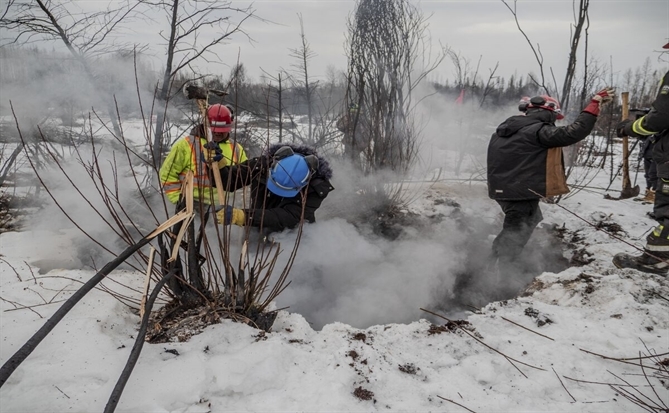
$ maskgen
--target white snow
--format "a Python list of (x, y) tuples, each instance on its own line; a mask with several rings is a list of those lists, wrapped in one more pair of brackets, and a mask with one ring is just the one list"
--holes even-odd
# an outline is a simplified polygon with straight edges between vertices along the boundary
[[(146, 344), (116, 410), (122, 412), (325, 411), (467, 411), (446, 398), (476, 412), (645, 412), (606, 384), (625, 385), (623, 379), (654, 400), (659, 397), (669, 404), (669, 382), (662, 383), (647, 369), (652, 390), (639, 367), (601, 358), (584, 350), (615, 358), (634, 358), (642, 352), (669, 352), (669, 281), (664, 277), (614, 268), (610, 258), (619, 251), (637, 252), (631, 247), (602, 233), (561, 207), (569, 210), (590, 221), (617, 222), (627, 233), (618, 235), (641, 248), (645, 235), (654, 222), (644, 215), (652, 207), (633, 200), (605, 200), (601, 189), (582, 190), (556, 205), (541, 203), (545, 223), (567, 228), (569, 234), (578, 233), (574, 245), (585, 248), (594, 261), (587, 265), (537, 276), (526, 296), (491, 304), (466, 316), (472, 336), (457, 328), (430, 334), (431, 324), (442, 326), (445, 321), (418, 310), (430, 301), (399, 290), (403, 284), (387, 282), (382, 292), (388, 295), (378, 317), (344, 311), (366, 296), (342, 297), (341, 316), (368, 326), (381, 318), (384, 323), (361, 329), (332, 320), (317, 331), (303, 315), (281, 310), (271, 333), (263, 334), (249, 326), (226, 320), (181, 343)], [(87, 295), (19, 367), (0, 391), (1, 412), (102, 412), (132, 348), (140, 318), (106, 292), (96, 289)], [(0, 358), (3, 364), (94, 271), (56, 269), (40, 276), (38, 261), (69, 257), (70, 232), (41, 230), (0, 234)], [(378, 293), (385, 272), (393, 272), (383, 261), (388, 248), (406, 264), (401, 273), (427, 295), (434, 284), (419, 279), (421, 273), (438, 271), (428, 255), (454, 256), (457, 245), (450, 241), (441, 242), (435, 237), (421, 241), (418, 233), (414, 244), (435, 248), (424, 256), (403, 253), (383, 245), (368, 245), (365, 253), (354, 258), (371, 273), (360, 285)], [(445, 181), (420, 192), (421, 197), (409, 206), (409, 211), (432, 215), (449, 209), (434, 202), (435, 197), (446, 196), (459, 202), (464, 212), (477, 211), (493, 235), (499, 230), (500, 210), (486, 195), (484, 182), (461, 184)], [(318, 232), (337, 228), (342, 241), (362, 236), (340, 219), (326, 219), (306, 228), (302, 243)], [(139, 290), (144, 280), (140, 272), (114, 271), (105, 285), (136, 297), (138, 292), (123, 289), (122, 284)], [(337, 258), (354, 253), (354, 243), (322, 257), (327, 277), (335, 277)], [(416, 321), (394, 320), (393, 307), (412, 309)], [(355, 282), (352, 266), (340, 265), (339, 276)], [(594, 188), (608, 185), (605, 170), (588, 185)], [(319, 258), (299, 254), (295, 266), (306, 265)], [(444, 238), (454, 240), (455, 227), (443, 224)], [(491, 347), (518, 361), (513, 365)], [(617, 195), (621, 184), (616, 183), (609, 193)], [(370, 401), (355, 396), (360, 395), (369, 390)], [(537, 320), (551, 321), (539, 327)]]
[[(637, 252), (632, 246), (598, 231), (578, 217), (594, 223), (619, 224), (625, 232), (617, 235), (640, 248), (653, 221), (645, 215), (652, 207), (633, 200), (604, 200), (609, 173), (602, 169), (587, 186), (555, 205), (542, 203), (544, 223), (565, 228), (574, 248), (584, 248), (593, 262), (583, 266), (537, 276), (527, 293), (515, 299), (491, 303), (479, 311), (466, 313), (466, 330), (444, 328), (446, 322), (419, 309), (435, 310), (429, 294), (438, 288), (452, 289), (453, 273), (461, 267), (458, 227), (449, 219), (434, 226), (429, 234), (409, 231), (412, 238), (401, 244), (380, 240), (371, 241), (341, 218), (327, 218), (306, 227), (294, 268), (295, 281), (279, 298), (290, 302), (309, 301), (303, 294), (314, 294), (312, 301), (296, 308), (310, 308), (311, 316), (281, 310), (270, 334), (266, 333), (227, 319), (182, 343), (146, 344), (118, 405), (117, 412), (333, 411), (532, 412), (644, 412), (607, 383), (632, 391), (669, 405), (669, 382), (653, 378), (653, 370), (646, 370), (651, 388), (639, 367), (585, 352), (616, 358), (629, 358), (669, 352), (669, 279), (614, 267), (610, 260), (616, 252)], [(0, 388), (0, 412), (102, 412), (129, 355), (141, 319), (102, 288), (88, 293)], [(0, 361), (6, 362), (95, 271), (87, 269), (53, 269), (42, 276), (39, 266), (78, 268), (72, 245), (73, 230), (65, 223), (45, 229), (0, 234)], [(439, 184), (412, 186), (408, 211), (426, 215), (451, 214), (455, 208), (436, 199), (457, 200), (463, 214), (479, 217), (490, 238), (501, 229), (501, 210), (487, 196), (484, 182), (473, 180), (461, 183), (442, 174)], [(145, 277), (139, 271), (114, 270), (103, 285), (136, 297)], [(434, 160), (443, 160), (446, 168), (458, 155), (434, 149)], [(319, 295), (314, 286), (328, 289), (332, 303)], [(142, 143), (138, 129), (127, 134), (133, 143)], [(310, 283), (311, 267), (320, 270), (318, 283)], [(620, 189), (619, 180), (608, 192), (615, 197)], [(655, 367), (651, 359), (644, 359), (645, 367)]]

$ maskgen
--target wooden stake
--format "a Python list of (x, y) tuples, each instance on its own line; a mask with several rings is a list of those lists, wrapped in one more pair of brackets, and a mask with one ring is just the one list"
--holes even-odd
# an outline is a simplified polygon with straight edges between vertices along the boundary
[[(629, 160), (628, 162), (629, 155), (628, 140), (628, 136), (623, 136), (623, 191), (627, 188), (631, 188), (631, 183), (629, 173)], [(621, 116), (623, 120), (628, 119), (629, 115), (629, 92), (621, 92), (622, 110), (622, 116)]]

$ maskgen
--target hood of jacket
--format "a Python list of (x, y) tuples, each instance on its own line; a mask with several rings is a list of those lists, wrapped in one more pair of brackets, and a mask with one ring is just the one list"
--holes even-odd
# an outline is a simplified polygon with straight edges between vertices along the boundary
[(524, 127), (537, 123), (544, 123), (549, 124), (551, 123), (552, 113), (546, 110), (540, 109), (528, 110), (527, 115), (519, 115), (510, 117), (497, 127), (496, 133), (498, 136), (504, 138), (509, 137), (515, 134)]
[(276, 143), (278, 144), (273, 144), (267, 149), (263, 153), (263, 155), (273, 156), (276, 151), (280, 148), (284, 146), (288, 146), (292, 148), (294, 152), (304, 155), (313, 155), (317, 156), (319, 163), (317, 174), (326, 179), (329, 180), (333, 177), (333, 172), (327, 160), (318, 154), (316, 150), (311, 147), (304, 145), (300, 145), (292, 143)]

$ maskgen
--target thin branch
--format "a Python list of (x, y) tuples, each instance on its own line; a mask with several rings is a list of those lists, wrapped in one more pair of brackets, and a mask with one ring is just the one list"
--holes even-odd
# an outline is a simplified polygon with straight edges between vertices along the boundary
[(461, 407), (469, 412), (473, 413), (477, 413), (476, 412), (472, 410), (461, 404), (449, 399), (437, 395), (437, 397), (441, 399), (449, 402)]
[(504, 320), (509, 322), (515, 325), (533, 333), (548, 339), (552, 341), (554, 341), (554, 339), (543, 334), (537, 332), (519, 324), (502, 316), (501, 318)]
[(545, 369), (531, 365), (515, 359), (508, 356), (496, 349), (490, 346), (456, 323), (444, 316), (428, 310), (421, 308), (419, 309), (421, 310), (438, 317), (448, 321), (452, 323), (459, 329), (464, 332), (475, 340), (491, 350), (503, 356), (508, 361), (526, 378), (529, 378), (512, 362), (516, 362), (522, 365), (538, 370), (545, 371)]
[(574, 402), (578, 402), (568, 390), (564, 384), (560, 377), (557, 373), (553, 367), (552, 369), (553, 371), (556, 376), (560, 382), (560, 383), (569, 396), (571, 397)]

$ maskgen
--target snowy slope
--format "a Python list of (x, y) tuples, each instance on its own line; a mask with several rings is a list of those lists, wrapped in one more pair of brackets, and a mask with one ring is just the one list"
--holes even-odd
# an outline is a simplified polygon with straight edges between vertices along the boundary
[[(645, 412), (604, 383), (623, 384), (622, 378), (656, 401), (658, 396), (669, 404), (669, 385), (651, 377), (652, 390), (639, 367), (601, 358), (583, 350), (611, 357), (638, 357), (640, 351), (669, 352), (669, 281), (664, 277), (617, 269), (609, 262), (614, 253), (635, 250), (595, 229), (558, 205), (588, 220), (619, 224), (625, 232), (618, 235), (642, 247), (644, 235), (653, 222), (644, 215), (651, 207), (632, 200), (614, 201), (603, 199), (603, 191), (584, 190), (556, 205), (542, 204), (546, 224), (564, 226), (575, 249), (583, 248), (595, 260), (584, 266), (538, 276), (524, 295), (515, 299), (492, 303), (467, 317), (466, 332), (422, 311), (423, 319), (409, 323), (376, 325), (362, 330), (334, 321), (315, 331), (302, 315), (281, 311), (272, 332), (264, 335), (247, 326), (226, 320), (183, 343), (146, 344), (116, 411), (130, 412), (315, 411), (449, 411), (542, 412)], [(102, 411), (132, 347), (140, 318), (104, 291), (96, 290), (86, 296), (23, 364), (0, 391), (0, 409), (4, 412), (85, 412)], [(0, 235), (1, 342), (0, 357), (4, 362), (18, 349), (80, 284), (94, 273), (86, 270), (54, 270), (41, 277), (34, 262), (47, 253), (68, 256), (69, 234), (42, 232), (7, 233)], [(476, 207), (485, 211), (495, 233), (500, 211), (486, 198), (483, 184), (465, 185), (437, 184), (409, 207), (413, 211), (432, 215), (444, 207), (433, 202), (438, 195), (456, 198), (464, 210)], [(139, 287), (143, 275), (119, 270), (112, 277), (121, 284)], [(329, 225), (327, 220), (306, 229), (317, 232), (319, 225)], [(517, 361), (514, 365), (492, 348)], [(600, 187), (606, 183), (594, 181), (591, 187)]]

